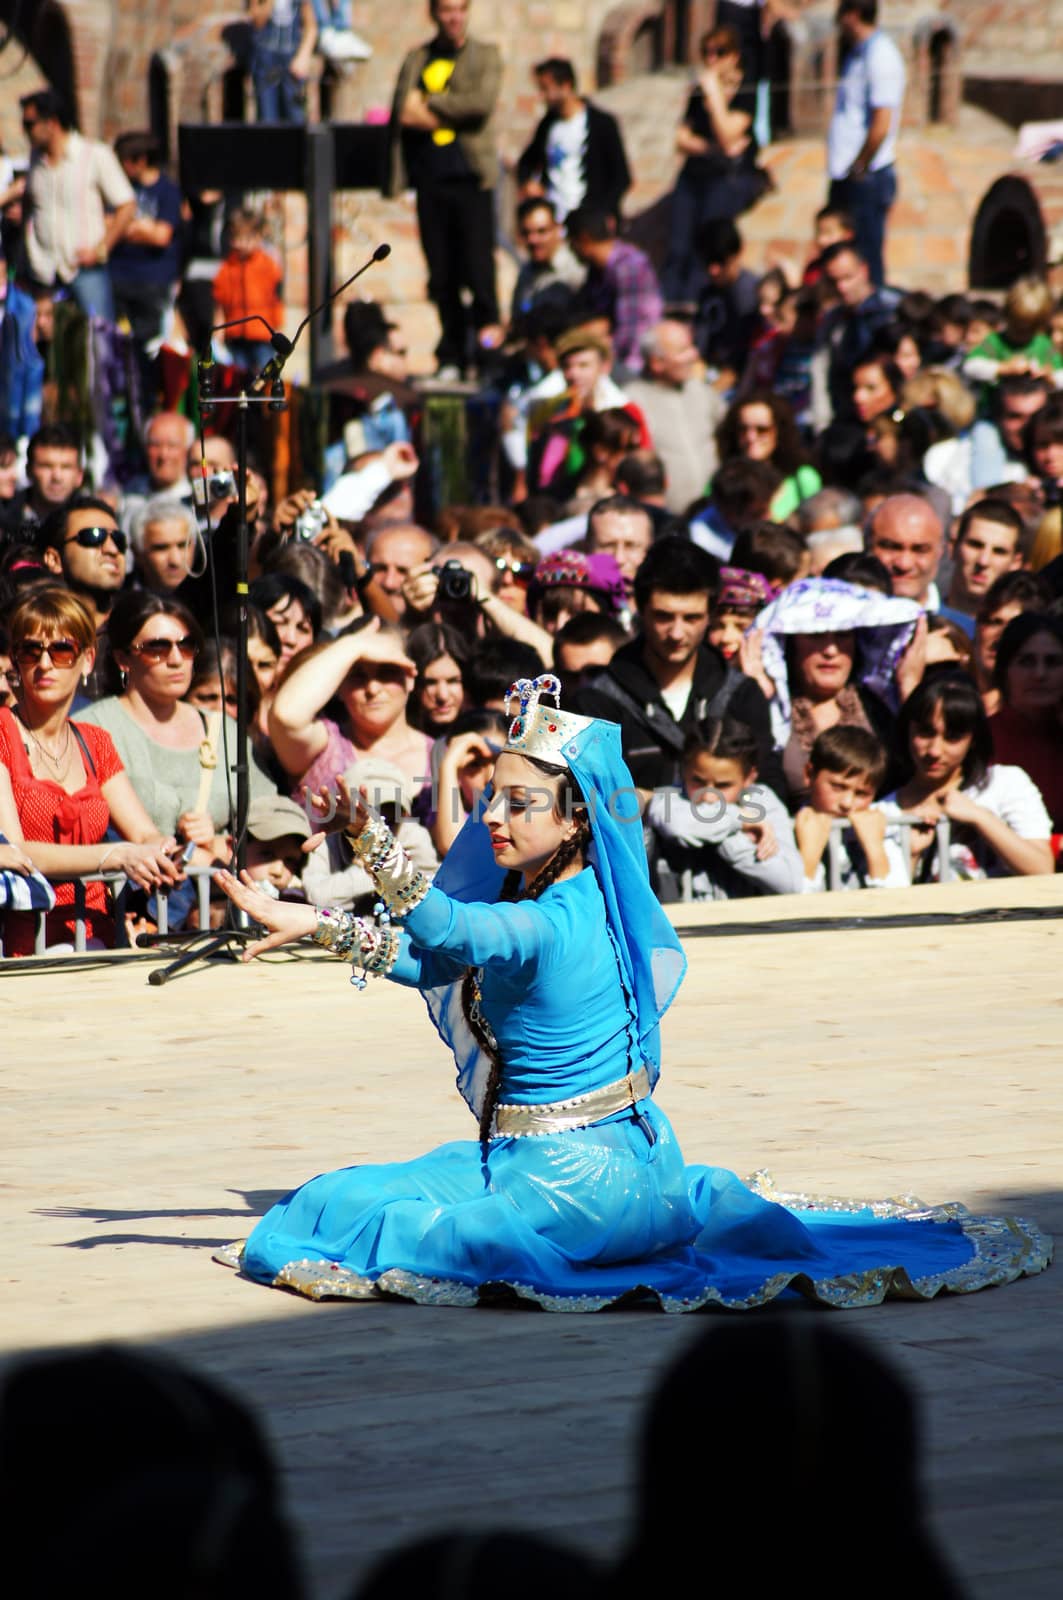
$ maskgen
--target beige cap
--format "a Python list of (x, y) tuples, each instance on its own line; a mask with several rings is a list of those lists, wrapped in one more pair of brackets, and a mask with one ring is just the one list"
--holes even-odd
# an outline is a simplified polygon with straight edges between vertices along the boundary
[(581, 326), (567, 331), (555, 341), (554, 348), (558, 358), (562, 359), (569, 354), (577, 351), (590, 350), (594, 351), (606, 360), (611, 359), (613, 352), (610, 340), (592, 329)]
[(403, 815), (411, 812), (416, 793), (414, 781), (395, 764), (381, 757), (363, 756), (349, 766), (343, 775), (352, 793), (364, 788), (370, 805), (379, 808), (385, 805), (396, 805)]
[(251, 801), (248, 809), (247, 830), (250, 837), (260, 841), (269, 841), (293, 835), (309, 839), (312, 831), (305, 810), (294, 801), (279, 794), (271, 796), (261, 797)]

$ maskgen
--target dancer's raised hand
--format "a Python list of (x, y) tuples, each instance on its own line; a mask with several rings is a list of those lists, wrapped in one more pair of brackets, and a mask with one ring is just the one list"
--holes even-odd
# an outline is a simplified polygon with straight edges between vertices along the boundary
[(310, 794), (312, 812), (311, 821), (318, 824), (316, 831), (303, 845), (303, 852), (309, 853), (319, 846), (330, 833), (344, 832), (354, 836), (360, 833), (370, 815), (370, 809), (366, 800), (364, 787), (354, 796), (343, 776), (336, 779), (336, 791), (325, 787)]

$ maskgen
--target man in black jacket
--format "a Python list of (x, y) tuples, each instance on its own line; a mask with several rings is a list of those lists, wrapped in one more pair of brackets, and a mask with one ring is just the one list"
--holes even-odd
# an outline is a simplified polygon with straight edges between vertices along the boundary
[(522, 199), (541, 194), (550, 200), (560, 221), (579, 208), (589, 208), (618, 218), (621, 201), (632, 182), (617, 119), (579, 95), (572, 63), (564, 58), (549, 58), (532, 69), (547, 111), (519, 160), (517, 174)]
[(785, 799), (786, 789), (773, 743), (768, 703), (758, 684), (726, 663), (718, 651), (704, 642), (718, 570), (713, 558), (685, 538), (669, 536), (654, 543), (633, 580), (640, 631), (631, 643), (620, 648), (602, 673), (584, 685), (574, 698), (573, 710), (620, 723), (624, 755), (637, 787), (648, 791), (675, 783), (679, 756), (687, 734), (706, 719), (727, 714), (748, 725), (758, 741), (758, 777)]

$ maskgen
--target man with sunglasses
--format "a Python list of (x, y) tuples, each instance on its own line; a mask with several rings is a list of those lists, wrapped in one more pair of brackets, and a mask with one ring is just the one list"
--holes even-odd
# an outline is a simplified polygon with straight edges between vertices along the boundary
[(98, 644), (95, 667), (84, 685), (86, 697), (93, 700), (102, 690), (98, 685), (102, 659), (105, 655), (107, 621), (114, 602), (126, 579), (126, 535), (120, 530), (114, 511), (104, 499), (86, 494), (77, 494), (50, 515), (41, 528), (38, 543), (44, 565), (87, 605), (95, 620)]

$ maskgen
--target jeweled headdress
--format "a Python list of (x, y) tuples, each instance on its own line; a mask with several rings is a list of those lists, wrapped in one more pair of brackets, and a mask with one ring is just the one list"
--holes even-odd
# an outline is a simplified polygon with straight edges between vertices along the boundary
[[(544, 674), (533, 680), (521, 679), (510, 686), (506, 696), (506, 709), (510, 711), (512, 702), (517, 702), (519, 708), (511, 723), (504, 750), (560, 766), (569, 765), (567, 746), (592, 724), (594, 719), (559, 710), (561, 683), (556, 675)], [(554, 708), (539, 703), (544, 696), (554, 699)]]

